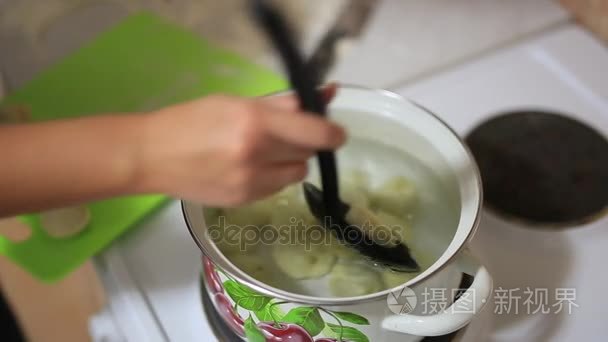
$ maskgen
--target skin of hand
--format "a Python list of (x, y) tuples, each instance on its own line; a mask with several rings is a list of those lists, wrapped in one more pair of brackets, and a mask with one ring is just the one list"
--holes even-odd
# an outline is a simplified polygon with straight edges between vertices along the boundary
[[(327, 119), (298, 110), (298, 100), (292, 94), (262, 98), (246, 98), (221, 95), (213, 95), (197, 100), (172, 106), (145, 114), (101, 115), (77, 119), (25, 124), (0, 126), (0, 151), (4, 163), (0, 170), (0, 217), (49, 209), (118, 196), (139, 194), (160, 193), (195, 201), (210, 206), (237, 206), (273, 194), (289, 184), (303, 179), (307, 172), (307, 161), (318, 150), (333, 150), (342, 145), (346, 138), (344, 130)], [(324, 97), (329, 101), (335, 94), (337, 87), (333, 85), (324, 88)]]
[[(337, 149), (345, 140), (345, 133), (339, 126), (313, 114), (300, 112), (295, 98), (291, 96), (246, 99), (224, 96), (212, 96), (204, 99), (164, 109), (154, 115), (149, 121), (151, 133), (162, 131), (172, 137), (168, 140), (158, 140), (155, 134), (149, 134), (149, 153), (145, 153), (141, 178), (149, 183), (142, 186), (146, 189), (198, 201), (208, 205), (229, 207), (238, 205), (273, 194), (289, 184), (303, 179), (307, 173), (307, 161), (320, 149)], [(331, 97), (336, 88), (330, 88), (325, 94)]]

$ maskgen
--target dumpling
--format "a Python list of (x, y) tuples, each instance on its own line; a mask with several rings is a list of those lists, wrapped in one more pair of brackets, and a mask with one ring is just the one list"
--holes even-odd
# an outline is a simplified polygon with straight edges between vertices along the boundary
[(415, 187), (408, 179), (401, 177), (396, 177), (386, 182), (378, 189), (371, 194), (370, 202), (371, 206), (374, 211), (384, 211), (389, 213), (398, 217), (406, 217), (411, 211), (417, 200), (417, 196)]
[(275, 271), (272, 269), (271, 265), (260, 257), (255, 255), (248, 254), (244, 254), (236, 253), (238, 254), (233, 254), (228, 257), (231, 262), (241, 270), (257, 280), (272, 285), (274, 280), (274, 276)]
[(370, 210), (362, 207), (352, 206), (346, 216), (347, 222), (358, 227), (360, 229), (369, 237), (379, 244), (390, 246), (398, 244), (401, 240), (400, 234), (393, 231), (392, 227), (382, 222), (379, 217)]
[(329, 273), (332, 269), (336, 261), (336, 257), (326, 245), (312, 245), (307, 248), (305, 245), (285, 244), (277, 244), (273, 246), (272, 253), (273, 258), (279, 269), (293, 279), (314, 279), (319, 278)]
[(409, 223), (405, 220), (390, 214), (383, 211), (379, 211), (376, 215), (379, 222), (384, 226), (388, 227), (391, 231), (399, 236), (401, 241), (406, 243), (412, 241), (412, 229)]
[(217, 221), (213, 222), (211, 221), (207, 223), (207, 232), (210, 238), (215, 244), (223, 254), (237, 254), (246, 251), (250, 251), (254, 249), (253, 246), (241, 246), (241, 231), (227, 231), (221, 221)]
[(369, 207), (369, 180), (367, 174), (360, 171), (353, 171), (346, 174), (340, 185), (340, 196), (342, 200), (350, 205), (365, 207)]
[(358, 296), (373, 293), (383, 289), (383, 283), (379, 274), (367, 266), (358, 264), (336, 264), (330, 276), (329, 283), (330, 290), (333, 295), (339, 297), (347, 297)]
[(384, 284), (389, 288), (393, 288), (404, 284), (419, 274), (417, 273), (411, 273), (397, 272), (390, 270), (386, 270), (381, 273)]

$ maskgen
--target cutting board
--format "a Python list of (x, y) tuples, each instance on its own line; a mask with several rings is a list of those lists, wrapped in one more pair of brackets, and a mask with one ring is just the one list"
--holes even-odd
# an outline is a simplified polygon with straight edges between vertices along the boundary
[[(256, 96), (284, 89), (288, 86), (281, 77), (248, 61), (242, 57), (213, 45), (197, 36), (151, 14), (144, 13), (130, 17), (99, 36), (93, 41), (44, 72), (6, 99), (2, 106), (28, 108), (30, 121), (41, 121), (102, 113), (143, 111), (217, 92), (246, 96)], [(92, 220), (83, 232), (71, 238), (62, 239), (50, 237), (41, 227), (36, 213), (21, 217), (31, 228), (31, 236), (24, 241), (16, 242), (0, 235), (0, 252), (41, 280), (47, 282), (59, 280), (101, 250), (168, 200), (160, 194), (112, 199), (88, 204)]]

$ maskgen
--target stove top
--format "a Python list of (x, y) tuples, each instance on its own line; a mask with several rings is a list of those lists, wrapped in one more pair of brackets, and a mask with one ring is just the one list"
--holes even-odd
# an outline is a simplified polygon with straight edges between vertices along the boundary
[(524, 224), (546, 227), (571, 227), (601, 217), (608, 207), (608, 140), (593, 128), (563, 114), (529, 110), (520, 110), (496, 115), (476, 127), (467, 135), (466, 140), (479, 166), (484, 187), (485, 208), (490, 209), (504, 217), (522, 220)]
[[(593, 220), (578, 221), (574, 216), (567, 216), (569, 229), (531, 229), (531, 224), (488, 211), (484, 211), (479, 229), (471, 244), (471, 249), (486, 265), (495, 278), (495, 294), (486, 309), (491, 315), (491, 324), (483, 323), (483, 330), (468, 333), (464, 341), (571, 341), (577, 339), (597, 340), (608, 334), (608, 327), (602, 318), (608, 306), (608, 298), (602, 296), (608, 279), (604, 264), (608, 256), (608, 217), (599, 215)], [(605, 139), (608, 135), (608, 50), (584, 31), (573, 25), (565, 25), (538, 38), (465, 64), (426, 80), (393, 90), (410, 98), (436, 113), (464, 138), (499, 113), (527, 111), (557, 113), (592, 128)], [(115, 284), (130, 283), (124, 290), (109, 290), (108, 297), (123, 301), (137, 295), (139, 305), (149, 310), (148, 324), (155, 324), (164, 336), (156, 339), (178, 341), (209, 340), (213, 334), (202, 307), (198, 282), (200, 271), (199, 252), (186, 230), (177, 201), (144, 223), (142, 227), (125, 237), (100, 258), (108, 263), (120, 260), (125, 270), (112, 275)], [(107, 277), (110, 267), (100, 271)], [(131, 324), (122, 331), (133, 330)]]
[[(568, 118), (582, 124), (573, 131), (562, 127), (565, 119), (550, 118), (564, 131), (559, 134), (577, 136), (575, 150), (586, 155), (574, 156), (576, 164), (569, 169), (584, 168), (585, 158), (595, 153), (588, 140), (599, 140), (600, 150), (608, 135), (608, 50), (588, 33), (574, 26), (565, 26), (540, 38), (483, 58), (414, 85), (395, 90), (438, 114), (463, 137), (469, 136), (469, 143), (479, 159), (479, 126), (497, 117), (497, 113), (520, 112), (539, 112), (560, 113), (560, 118)], [(491, 210), (484, 210), (478, 231), (471, 244), (471, 249), (486, 264), (495, 281), (495, 289), (492, 301), (494, 328), (488, 341), (571, 341), (577, 339), (596, 340), (608, 334), (608, 326), (598, 318), (608, 308), (608, 298), (603, 296), (608, 278), (604, 264), (608, 256), (608, 216), (595, 215), (594, 220), (577, 221), (575, 215), (567, 216), (569, 229), (532, 229), (532, 224), (508, 218)], [(500, 134), (524, 134), (531, 129), (530, 123), (518, 122), (524, 126)], [(596, 212), (607, 204), (602, 200), (602, 205), (583, 206), (582, 216)], [(594, 162), (591, 172), (602, 170), (604, 155)], [(486, 169), (486, 178), (501, 176), (487, 173), (492, 169)], [(596, 133), (584, 133), (590, 126)], [(605, 188), (605, 183), (601, 182), (596, 185)], [(489, 183), (489, 191), (496, 191)]]

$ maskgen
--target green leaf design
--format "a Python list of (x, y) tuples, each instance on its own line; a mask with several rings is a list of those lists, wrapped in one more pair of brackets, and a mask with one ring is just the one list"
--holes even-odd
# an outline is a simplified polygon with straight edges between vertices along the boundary
[(255, 315), (260, 321), (273, 322), (275, 319), (280, 322), (284, 316), (284, 312), (280, 309), (278, 305), (272, 305), (272, 302), (270, 302), (262, 309), (254, 312)]
[(319, 312), (319, 310), (315, 307), (298, 307), (289, 311), (286, 316), (282, 320), (282, 322), (289, 323), (297, 324), (303, 328), (312, 336), (316, 336), (324, 329), (325, 323)]
[(370, 324), (368, 320), (364, 317), (350, 312), (340, 312), (332, 311), (333, 314), (342, 320), (355, 324), (362, 325), (368, 325)]
[(233, 280), (228, 280), (223, 283), (225, 290), (228, 294), (235, 302), (239, 306), (243, 308), (248, 310), (255, 311), (261, 310), (270, 302), (272, 298), (260, 294), (254, 291), (246, 286), (242, 285), (237, 282)]
[(342, 326), (337, 325), (329, 323), (326, 325), (334, 332), (341, 336), (342, 340), (346, 340), (354, 342), (369, 342), (369, 338), (363, 333), (357, 329), (352, 327)]
[(266, 340), (265, 336), (263, 334), (257, 326), (253, 320), (251, 316), (249, 316), (249, 318), (245, 321), (244, 326), (245, 334), (247, 338), (247, 341), (252, 342), (265, 342)]

